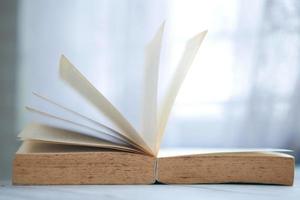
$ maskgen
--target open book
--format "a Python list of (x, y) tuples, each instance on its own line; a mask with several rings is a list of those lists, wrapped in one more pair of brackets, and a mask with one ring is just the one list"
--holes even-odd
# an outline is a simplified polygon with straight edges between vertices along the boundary
[[(45, 123), (32, 123), (25, 127), (18, 136), (23, 142), (16, 155), (14, 163), (13, 182), (17, 184), (90, 184), (105, 183), (109, 184), (122, 183), (152, 183), (156, 181), (167, 183), (192, 183), (245, 182), (282, 184), (291, 185), (293, 181), (294, 163), (294, 158), (286, 154), (275, 152), (278, 150), (260, 150), (256, 149), (238, 150), (194, 150), (190, 149), (171, 151), (160, 151), (160, 146), (163, 135), (171, 110), (180, 87), (207, 32), (201, 32), (188, 41), (175, 73), (171, 79), (169, 87), (161, 101), (157, 101), (158, 93), (159, 64), (164, 23), (157, 32), (146, 48), (144, 69), (147, 75), (144, 81), (144, 95), (141, 132), (137, 130), (107, 98), (90, 83), (87, 79), (65, 56), (61, 55), (59, 69), (61, 79), (67, 83), (101, 114), (107, 118), (105, 122), (95, 120), (89, 116), (83, 114), (79, 111), (68, 107), (68, 103), (62, 104), (40, 93), (32, 94), (42, 102), (44, 108), (32, 106), (26, 107), (29, 111), (43, 118)], [(46, 123), (55, 120), (55, 124)]]

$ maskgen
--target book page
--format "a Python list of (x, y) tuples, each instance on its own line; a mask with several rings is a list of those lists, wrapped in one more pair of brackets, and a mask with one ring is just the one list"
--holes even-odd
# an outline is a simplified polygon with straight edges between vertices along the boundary
[(118, 138), (110, 135), (104, 132), (99, 131), (86, 125), (75, 122), (65, 118), (61, 116), (57, 116), (48, 112), (44, 110), (41, 110), (37, 108), (29, 107), (27, 105), (26, 109), (31, 112), (33, 119), (33, 121), (43, 124), (47, 124), (51, 126), (67, 130), (76, 132), (80, 132), (83, 135), (91, 136), (99, 139), (115, 143), (122, 144), (129, 144), (129, 141), (126, 140), (122, 138)]
[(142, 154), (142, 153), (130, 150), (124, 149), (119, 149), (118, 147), (114, 148), (115, 147), (109, 148), (96, 147), (86, 146), (81, 146), (69, 144), (54, 143), (50, 142), (46, 142), (35, 140), (24, 140), (16, 153), (18, 154), (35, 153), (63, 153), (84, 152), (97, 152), (116, 151), (122, 151), (127, 152), (138, 153)]
[(66, 144), (80, 146), (85, 146), (105, 148), (112, 149), (117, 149), (121, 150), (130, 151), (141, 152), (133, 147), (127, 144), (122, 145), (102, 140), (92, 137), (84, 135), (80, 133), (66, 130), (46, 125), (34, 123), (30, 123), (32, 124), (27, 125), (18, 136), (22, 140), (29, 140), (40, 141), (59, 144)]
[(190, 39), (187, 43), (183, 54), (176, 70), (175, 73), (172, 78), (169, 86), (165, 95), (159, 105), (158, 112), (159, 119), (158, 122), (159, 122), (157, 134), (156, 139), (157, 140), (156, 153), (158, 152), (163, 134), (164, 131), (169, 117), (170, 112), (172, 108), (178, 92), (183, 81), (193, 61), (202, 42), (207, 32), (208, 31), (203, 31), (205, 32), (202, 32)]
[(142, 129), (141, 134), (144, 139), (153, 151), (155, 151), (156, 145), (157, 139), (156, 141), (157, 121), (157, 98), (158, 82), (159, 66), (161, 47), (162, 37), (164, 29), (164, 22), (160, 27), (156, 33), (154, 37), (145, 48), (145, 58), (144, 71), (145, 69), (144, 78), (144, 88), (142, 118)]
[(78, 70), (68, 61), (66, 57), (62, 55), (60, 61), (60, 74), (61, 78), (67, 82), (72, 87), (84, 97), (93, 105), (94, 105), (97, 110), (103, 113), (121, 130), (120, 132), (126, 137), (133, 141), (138, 145), (142, 147), (146, 152), (153, 154), (151, 150), (139, 134), (123, 115), (112, 105), (110, 101), (102, 95)]
[(215, 154), (234, 153), (253, 153), (264, 152), (262, 153), (271, 152), (292, 152), (291, 150), (285, 149), (265, 148), (168, 148), (164, 149), (160, 149), (158, 155), (158, 157), (162, 158), (163, 157), (171, 157), (184, 156), (188, 156), (210, 154)]
[(35, 96), (37, 100), (34, 104), (36, 108), (39, 107), (41, 111), (42, 110), (46, 110), (49, 112), (51, 111), (52, 115), (58, 116), (62, 116), (68, 120), (83, 124), (101, 132), (103, 132), (107, 134), (118, 138), (124, 140), (128, 141), (128, 139), (124, 137), (121, 133), (119, 133), (111, 128), (88, 117), (68, 107), (56, 102), (48, 97), (46, 97), (40, 94), (33, 92), (34, 97)]

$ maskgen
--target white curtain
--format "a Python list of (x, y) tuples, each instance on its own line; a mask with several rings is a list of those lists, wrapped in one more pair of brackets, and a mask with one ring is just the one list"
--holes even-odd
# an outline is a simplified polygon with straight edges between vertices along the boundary
[[(161, 61), (162, 66), (171, 71), (175, 67), (185, 41), (199, 31), (208, 29), (208, 35), (179, 94), (169, 122), (163, 142), (163, 146), (222, 147), (234, 147), (238, 146), (249, 147), (274, 147), (291, 148), (300, 152), (300, 108), (298, 104), (300, 97), (298, 93), (300, 85), (299, 62), (299, 37), (300, 5), (296, 0), (286, 1), (259, 0), (247, 1), (232, 0), (228, 1), (201, 1), (197, 0), (175, 1), (140, 1), (136, 0), (120, 1), (33, 1), (20, 1), (19, 26), (20, 62), (19, 75), (19, 130), (28, 120), (27, 115), (23, 108), (30, 99), (30, 90), (37, 90), (54, 95), (61, 86), (50, 78), (56, 75), (59, 56), (63, 53), (78, 66), (100, 90), (112, 100), (133, 123), (138, 119), (138, 99), (141, 93), (139, 89), (141, 68), (143, 61), (143, 47), (163, 20), (167, 20), (163, 53)], [(65, 97), (70, 104), (76, 104), (75, 100)]]
[(165, 19), (166, 7), (164, 2), (150, 0), (146, 1), (133, 0), (123, 1), (96, 0), (90, 1), (75, 0), (55, 1), (26, 1), (20, 1), (20, 11), (19, 15), (20, 27), (19, 35), (20, 44), (19, 103), (19, 130), (31, 119), (23, 107), (33, 102), (31, 91), (37, 91), (50, 97), (58, 97), (65, 103), (72, 107), (83, 109), (88, 116), (93, 117), (94, 113), (86, 107), (82, 103), (58, 78), (58, 63), (60, 55), (63, 54), (87, 76), (89, 80), (115, 104), (133, 124), (138, 124), (139, 116), (139, 99), (142, 92), (140, 88), (143, 59), (144, 47), (153, 35), (160, 24)]
[(217, 146), (230, 147), (234, 146), (245, 147), (273, 147), (290, 148), (300, 152), (299, 101), (299, 80), (300, 76), (299, 55), (299, 45), (300, 5), (298, 1), (284, 1), (257, 1), (183, 1), (176, 1), (171, 14), (183, 21), (189, 19), (195, 22), (189, 26), (197, 26), (201, 24), (206, 24), (209, 30), (209, 34), (198, 60), (194, 64), (193, 68), (178, 98), (172, 121), (169, 125), (165, 141), (165, 145), (200, 146), (213, 147)]

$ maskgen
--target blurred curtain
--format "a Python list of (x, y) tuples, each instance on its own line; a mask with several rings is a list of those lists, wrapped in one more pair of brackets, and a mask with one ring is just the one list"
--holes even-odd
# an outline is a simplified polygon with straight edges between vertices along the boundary
[(179, 2), (173, 8), (172, 15), (177, 16), (180, 12), (186, 19), (194, 20), (194, 24), (200, 23), (205, 24), (201, 19), (205, 19), (209, 30), (208, 37), (203, 47), (206, 52), (201, 51), (199, 58), (195, 63), (178, 99), (165, 139), (165, 145), (200, 146), (213, 147), (217, 146), (230, 147), (265, 147), (290, 148), (300, 153), (300, 128), (299, 124), (300, 110), (300, 81), (299, 44), (300, 6), (299, 2), (294, 0), (282, 1), (265, 0), (263, 1), (230, 1), (225, 3), (221, 1), (204, 2), (198, 1), (193, 1), (194, 5), (187, 7), (187, 2)]
[(248, 141), (246, 144), (253, 142), (261, 146), (268, 144), (271, 146), (291, 148), (300, 153), (300, 128), (299, 124), (300, 120), (300, 87), (300, 30), (300, 2), (295, 0), (285, 1), (278, 1), (266, 0), (263, 5), (263, 10), (261, 24), (257, 34), (256, 51), (253, 66), (249, 74), (250, 87), (247, 101), (246, 102), (245, 119), (242, 127), (245, 131), (245, 138), (241, 134), (239, 138)]
[[(31, 91), (37, 91), (50, 97), (58, 97), (70, 106), (76, 108), (85, 109), (84, 105), (68, 91), (63, 89), (67, 87), (58, 78), (58, 62), (62, 53), (102, 92), (135, 124), (138, 124), (139, 114), (138, 110), (141, 91), (138, 83), (141, 83), (144, 47), (166, 16), (166, 2), (148, 0), (144, 1), (134, 0), (117, 1), (101, 0), (81, 1), (83, 0), (45, 1), (32, 2), (34, 1), (20, 1), (19, 27), (20, 25), (19, 38), (20, 63), (19, 80), (19, 130), (30, 120), (30, 115), (24, 110), (24, 106), (29, 104), (33, 101)], [(90, 111), (86, 111), (88, 115), (94, 115)]]

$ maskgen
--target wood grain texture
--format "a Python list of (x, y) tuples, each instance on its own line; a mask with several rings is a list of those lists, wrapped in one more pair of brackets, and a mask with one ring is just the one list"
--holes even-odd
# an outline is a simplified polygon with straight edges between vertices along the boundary
[(150, 184), (155, 182), (154, 170), (155, 164), (155, 157), (138, 154), (113, 151), (106, 151), (104, 152), (86, 152), (64, 153), (34, 153), (16, 154), (13, 164), (13, 184), (29, 185), (60, 184)]
[(203, 155), (172, 157), (160, 158), (158, 159), (157, 180), (162, 183), (183, 184), (206, 183), (251, 183), (270, 184), (293, 185), (294, 175), (294, 157), (284, 154), (276, 153), (272, 154), (254, 153), (235, 153), (237, 154)]

